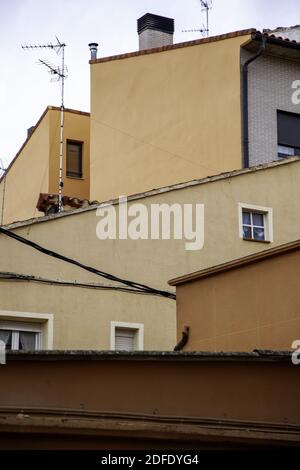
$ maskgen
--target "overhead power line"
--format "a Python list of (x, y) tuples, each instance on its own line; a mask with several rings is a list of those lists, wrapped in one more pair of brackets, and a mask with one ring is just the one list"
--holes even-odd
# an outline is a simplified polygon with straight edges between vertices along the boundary
[(129, 288), (120, 286), (116, 286), (104, 284), (86, 283), (74, 281), (62, 280), (49, 279), (27, 274), (23, 274), (11, 272), (7, 272), (3, 271), (5, 272), (0, 272), (0, 280), (7, 281), (16, 280), (22, 282), (32, 282), (45, 284), (57, 286), (62, 286), (84, 288), (98, 290), (111, 290), (130, 293), (133, 293), (141, 295), (154, 295), (151, 293), (145, 292), (134, 289)]
[(168, 298), (175, 300), (176, 296), (174, 293), (153, 288), (147, 285), (125, 279), (120, 278), (109, 273), (99, 270), (98, 269), (84, 264), (78, 261), (48, 249), (40, 245), (20, 236), (13, 232), (2, 227), (0, 227), (0, 232), (9, 237), (40, 252), (47, 255), (60, 260), (76, 266), (81, 268), (87, 271), (102, 277), (111, 281), (118, 282), (138, 291), (138, 292), (147, 293)]

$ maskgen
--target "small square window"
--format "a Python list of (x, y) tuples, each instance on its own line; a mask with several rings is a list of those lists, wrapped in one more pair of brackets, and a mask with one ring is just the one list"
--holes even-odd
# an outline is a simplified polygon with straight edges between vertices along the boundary
[(255, 241), (262, 242), (268, 242), (273, 241), (272, 212), (272, 209), (270, 208), (255, 206), (251, 206), (247, 204), (239, 204), (240, 233), (241, 238), (245, 240)]
[(144, 346), (144, 325), (142, 324), (131, 323), (117, 322), (111, 322), (111, 349), (119, 351), (134, 351), (143, 350)]
[(252, 239), (256, 240), (265, 241), (265, 228), (264, 215), (260, 213), (250, 211), (246, 210), (248, 211), (243, 211), (243, 238), (248, 239)]

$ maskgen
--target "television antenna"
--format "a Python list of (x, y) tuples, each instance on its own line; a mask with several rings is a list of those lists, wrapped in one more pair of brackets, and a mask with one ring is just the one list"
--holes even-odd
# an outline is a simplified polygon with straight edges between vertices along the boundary
[(209, 37), (209, 12), (212, 8), (212, 0), (200, 0), (201, 5), (202, 9), (201, 11), (204, 12), (206, 12), (206, 27), (203, 23), (202, 28), (198, 29), (195, 29), (183, 30), (183, 32), (201, 32), (202, 35), (205, 36)]
[(51, 81), (61, 81), (61, 96), (60, 119), (60, 143), (59, 166), (59, 180), (58, 191), (59, 195), (58, 204), (58, 210), (60, 213), (63, 209), (62, 200), (63, 176), (62, 178), (63, 158), (63, 149), (64, 127), (64, 94), (65, 80), (67, 77), (67, 68), (65, 65), (65, 50), (66, 44), (61, 42), (56, 36), (57, 43), (55, 44), (50, 43), (44, 44), (38, 44), (22, 45), (22, 50), (49, 49), (55, 51), (57, 55), (61, 55), (61, 66), (56, 66), (45, 60), (39, 59), (38, 63), (42, 65), (47, 68), (49, 73), (51, 76)]

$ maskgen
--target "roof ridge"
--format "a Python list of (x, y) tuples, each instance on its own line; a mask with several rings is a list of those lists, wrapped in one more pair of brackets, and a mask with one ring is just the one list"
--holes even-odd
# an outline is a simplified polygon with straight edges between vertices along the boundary
[[(251, 174), (256, 172), (279, 167), (300, 162), (300, 157), (291, 157), (280, 161), (276, 161), (269, 163), (263, 164), (253, 167), (249, 167), (225, 172), (215, 175), (207, 176), (202, 178), (174, 184), (134, 194), (128, 195), (127, 200), (131, 201), (166, 193), (171, 191), (184, 189), (225, 179), (241, 176), (247, 174)], [(95, 210), (101, 205), (114, 205), (120, 203), (118, 198), (108, 200), (103, 201), (89, 207), (71, 210), (42, 217), (39, 217), (11, 223), (4, 226), (8, 229), (13, 229), (24, 226), (45, 222), (63, 217), (81, 214), (79, 213)]]
[(114, 55), (89, 61), (90, 64), (94, 64), (108, 62), (114, 60), (126, 59), (127, 58), (144, 55), (161, 52), (187, 47), (215, 42), (222, 40), (235, 38), (240, 36), (249, 35), (257, 31), (254, 27), (249, 29), (239, 30), (237, 31), (209, 37), (188, 41), (177, 43), (170, 45), (163, 46), (150, 49), (146, 49), (132, 52), (119, 54)]

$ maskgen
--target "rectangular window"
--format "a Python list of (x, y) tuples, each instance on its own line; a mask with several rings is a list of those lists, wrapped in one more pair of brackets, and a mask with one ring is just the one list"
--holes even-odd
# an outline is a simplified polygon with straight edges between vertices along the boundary
[(135, 323), (111, 322), (111, 349), (121, 351), (134, 351), (143, 350), (144, 346), (144, 325)]
[(278, 139), (278, 159), (286, 158), (294, 156), (300, 156), (300, 115), (298, 114), (281, 111), (277, 111), (277, 117)]
[(265, 225), (264, 214), (250, 211), (244, 209), (242, 214), (243, 220), (243, 239), (252, 239), (262, 241), (266, 241), (265, 234)]
[(11, 322), (4, 322), (0, 321), (0, 340), (4, 342), (7, 350), (18, 350), (31, 351), (40, 349), (40, 345), (41, 325), (33, 323)]
[(115, 350), (133, 351), (136, 350), (136, 330), (131, 329), (127, 328), (116, 328), (115, 331)]
[(67, 154), (66, 175), (69, 177), (82, 178), (83, 174), (82, 167), (83, 143), (74, 141), (73, 141), (67, 141)]
[(240, 203), (239, 206), (239, 225), (240, 237), (244, 240), (262, 242), (273, 242), (273, 213), (272, 208), (268, 207), (259, 206)]

